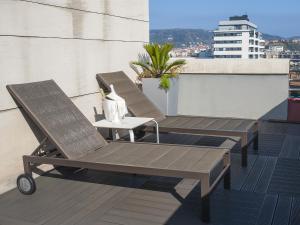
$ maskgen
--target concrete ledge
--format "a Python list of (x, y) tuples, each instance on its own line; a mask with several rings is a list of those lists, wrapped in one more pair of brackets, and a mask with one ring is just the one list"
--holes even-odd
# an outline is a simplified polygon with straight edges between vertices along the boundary
[(182, 74), (233, 74), (233, 75), (237, 74), (242, 75), (242, 74), (253, 75), (257, 74), (262, 75), (262, 74), (283, 75), (287, 75), (289, 72), (289, 59), (260, 59), (256, 60), (250, 59), (206, 59), (186, 58), (187, 64)]

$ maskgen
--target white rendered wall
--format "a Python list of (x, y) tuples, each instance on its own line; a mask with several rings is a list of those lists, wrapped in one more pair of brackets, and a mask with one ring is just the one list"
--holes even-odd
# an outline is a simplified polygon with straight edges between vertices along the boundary
[(287, 115), (287, 109), (286, 100), (288, 97), (288, 73), (289, 69), (288, 60), (266, 60), (222, 59), (205, 60), (199, 59), (188, 59), (188, 61), (184, 74), (180, 75), (179, 82), (178, 107), (178, 114), (224, 117), (231, 117), (257, 119), (261, 118), (286, 119)]
[(243, 32), (242, 35), (242, 59), (247, 59), (249, 58), (248, 53), (249, 55), (249, 32)]
[(18, 109), (6, 89), (6, 84), (29, 82), (50, 79), (54, 79), (82, 111), (90, 121), (94, 121), (94, 106), (101, 112), (101, 105), (98, 85), (95, 79), (96, 73), (123, 70), (132, 77), (136, 76), (129, 66), (129, 61), (137, 59), (138, 54), (142, 52), (142, 45), (149, 40), (148, 0), (34, 0), (30, 1), (10, 0), (0, 0), (0, 69), (1, 73), (0, 86), (0, 158), (3, 159), (0, 164), (0, 193), (15, 187), (16, 178), (22, 171), (22, 155), (31, 153), (38, 144), (35, 137)]

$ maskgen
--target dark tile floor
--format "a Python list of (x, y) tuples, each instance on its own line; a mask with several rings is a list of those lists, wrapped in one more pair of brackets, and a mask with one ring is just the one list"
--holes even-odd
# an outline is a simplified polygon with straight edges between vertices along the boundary
[[(5, 225), (70, 224), (97, 225), (136, 224), (140, 225), (161, 224), (181, 224), (185, 225), (202, 224), (199, 215), (201, 207), (200, 194), (200, 188), (196, 180), (159, 177), (137, 176), (122, 174), (91, 171), (84, 171), (64, 177), (59, 172), (54, 170), (36, 179), (38, 189), (34, 195), (24, 196), (15, 189), (0, 195), (0, 224)], [(259, 130), (259, 149), (258, 153), (250, 149), (248, 168), (241, 168), (239, 152), (235, 149), (232, 155), (232, 190), (223, 190), (221, 183), (211, 196), (211, 224), (218, 225), (300, 225), (300, 219), (300, 125), (280, 123), (261, 123)], [(203, 137), (196, 139), (192, 137), (182, 138), (168, 136), (161, 139), (176, 142), (213, 145), (219, 145), (223, 143), (223, 139), (207, 138)], [(148, 137), (148, 140), (155, 139), (155, 137)]]

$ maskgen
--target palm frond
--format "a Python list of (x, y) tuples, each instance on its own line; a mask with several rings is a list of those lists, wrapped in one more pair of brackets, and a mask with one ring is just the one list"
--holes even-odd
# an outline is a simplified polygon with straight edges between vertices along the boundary
[(184, 60), (176, 60), (166, 66), (165, 71), (165, 73), (169, 73), (170, 71), (175, 69), (176, 67), (176, 69), (180, 68), (185, 65), (186, 65), (186, 61)]
[(162, 74), (163, 72), (166, 67), (168, 61), (170, 57), (169, 56), (170, 51), (172, 50), (173, 46), (172, 44), (166, 43), (166, 44), (162, 46), (161, 51), (160, 69)]
[[(138, 61), (131, 62), (130, 65), (134, 71), (138, 74), (139, 78), (148, 77), (160, 78), (160, 87), (166, 90), (170, 89), (170, 83), (169, 78), (175, 77), (179, 73), (182, 66), (186, 64), (184, 60), (178, 60), (168, 63), (170, 59), (170, 53), (173, 48), (173, 45), (169, 43), (166, 43), (162, 45), (156, 44), (144, 44), (144, 48), (147, 54), (142, 57), (139, 57)], [(142, 71), (139, 71), (137, 67), (140, 67)]]
[(152, 67), (156, 70), (152, 70), (155, 71), (157, 70), (157, 62), (155, 52), (155, 48), (159, 47), (158, 46), (158, 44), (147, 44), (143, 46), (145, 47), (144, 48), (148, 54), (150, 58), (149, 64), (153, 66)]
[(153, 73), (153, 71), (151, 67), (152, 66), (148, 64), (143, 62), (135, 61), (130, 63), (132, 64), (131, 65), (135, 66), (139, 66), (144, 70), (149, 71), (147, 72)]

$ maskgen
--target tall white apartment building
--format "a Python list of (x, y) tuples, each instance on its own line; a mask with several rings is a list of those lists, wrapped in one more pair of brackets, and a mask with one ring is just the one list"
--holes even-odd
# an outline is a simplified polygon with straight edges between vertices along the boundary
[(218, 28), (214, 32), (213, 42), (214, 58), (231, 58), (254, 59), (265, 58), (264, 48), (265, 42), (262, 38), (261, 33), (257, 31), (257, 26), (249, 21), (247, 14), (242, 16), (234, 16), (229, 18), (229, 20), (221, 21), (220, 20)]

